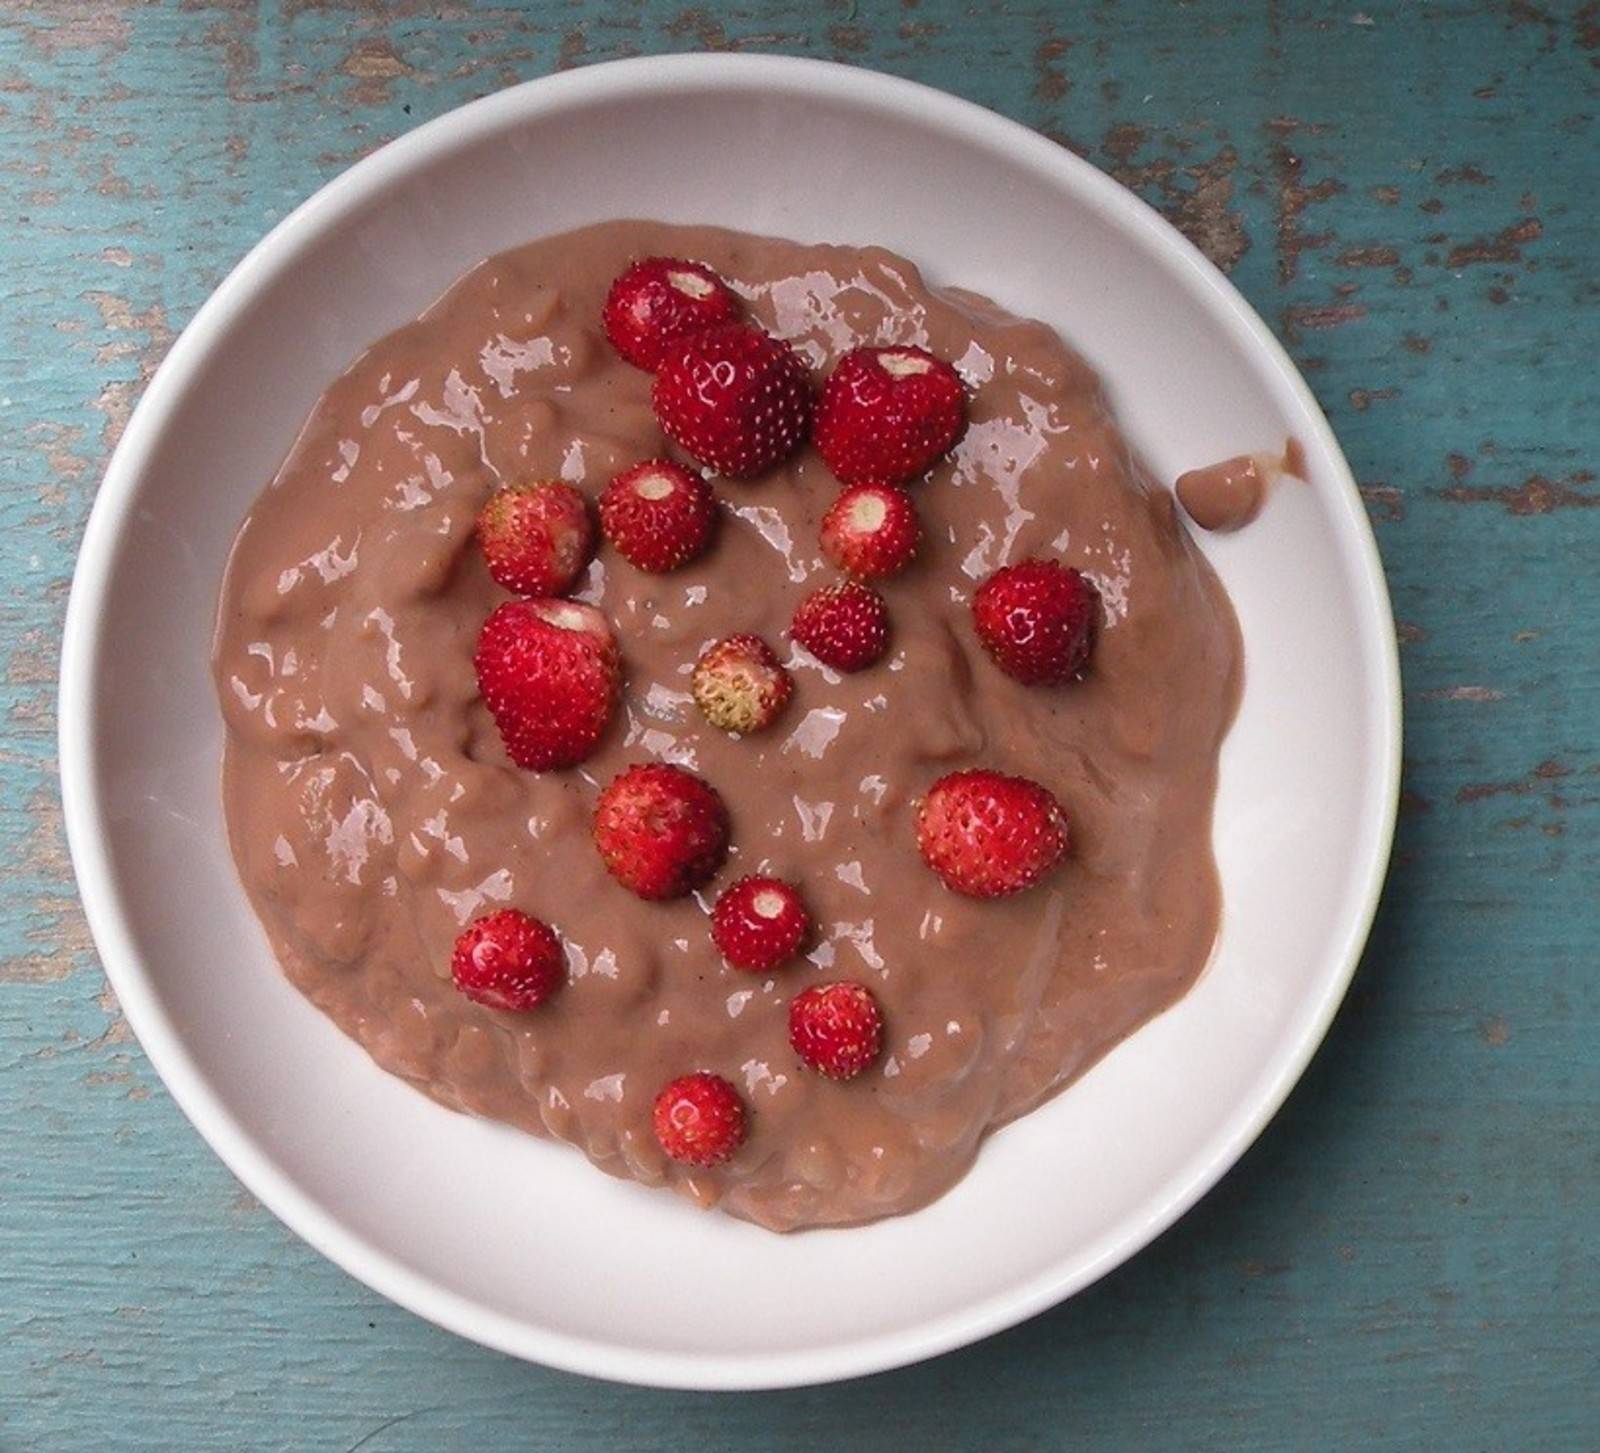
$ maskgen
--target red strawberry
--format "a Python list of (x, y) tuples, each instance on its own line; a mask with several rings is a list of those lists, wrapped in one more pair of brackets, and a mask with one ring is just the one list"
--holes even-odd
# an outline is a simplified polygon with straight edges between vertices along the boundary
[(560, 596), (570, 589), (590, 557), (593, 541), (593, 528), (583, 496), (568, 484), (558, 481), (540, 481), (498, 489), (484, 505), (477, 519), (477, 535), (491, 575), (502, 587), (524, 596)]
[(811, 919), (795, 887), (774, 877), (746, 876), (725, 889), (714, 906), (711, 925), (712, 939), (726, 961), (735, 968), (753, 972), (766, 972), (792, 959), (802, 948), (811, 930)]
[(538, 771), (575, 765), (591, 755), (608, 725), (616, 703), (620, 665), (614, 638), (606, 618), (593, 607), (560, 598), (505, 602), (488, 617), (480, 632), (474, 659), (480, 691), (495, 721), (510, 757), (520, 767)]
[(1068, 829), (1063, 809), (1051, 793), (1031, 780), (987, 770), (966, 770), (947, 775), (932, 785), (917, 814), (916, 829), (922, 857), (952, 891), (980, 899), (1007, 896), (1032, 886), (1068, 851)]
[(1084, 669), (1094, 648), (1099, 616), (1099, 594), (1094, 584), (1078, 571), (1049, 560), (1029, 559), (996, 571), (977, 589), (971, 606), (978, 636), (991, 657), (1007, 674), (1026, 684), (1054, 684), (1069, 681)]
[(661, 574), (677, 568), (702, 553), (710, 542), (718, 520), (718, 506), (710, 487), (702, 477), (669, 460), (655, 459), (640, 463), (614, 478), (599, 498), (600, 525), (607, 540), (635, 567)]
[(515, 909), (504, 909), (475, 919), (456, 939), (451, 964), (453, 984), (468, 998), (489, 1008), (507, 1011), (531, 1010), (551, 996), (564, 983), (565, 962), (559, 939), (550, 926)]
[(654, 1103), (652, 1119), (655, 1136), (665, 1153), (675, 1161), (707, 1169), (727, 1161), (744, 1141), (747, 1131), (747, 1110), (733, 1085), (719, 1075), (699, 1071), (673, 1080), (660, 1091)]
[(597, 800), (593, 828), (595, 842), (612, 876), (643, 899), (658, 900), (683, 896), (709, 879), (725, 857), (728, 834), (727, 811), (718, 793), (703, 780), (678, 767), (662, 764), (633, 765), (611, 782)]
[(808, 988), (792, 1000), (789, 1007), (789, 1034), (792, 1047), (809, 1067), (828, 1077), (842, 1080), (851, 1079), (870, 1066), (881, 1052), (883, 1037), (883, 1018), (873, 994), (862, 985), (851, 982), (836, 982)]
[(920, 543), (921, 530), (914, 504), (903, 489), (877, 484), (860, 484), (844, 490), (824, 516), (821, 528), (821, 543), (824, 554), (840, 569), (863, 580), (894, 574), (910, 563)]
[(788, 345), (742, 324), (726, 324), (692, 334), (665, 353), (652, 390), (653, 409), (664, 432), (704, 466), (731, 478), (749, 478), (762, 474), (790, 455), (805, 437), (814, 407), (809, 376), (803, 359)]
[(606, 334), (622, 358), (642, 369), (655, 371), (665, 350), (674, 342), (695, 331), (737, 319), (740, 310), (737, 297), (714, 271), (702, 264), (671, 258), (651, 257), (631, 265), (613, 282), (604, 305), (603, 318)]
[(857, 348), (843, 355), (824, 386), (817, 410), (815, 444), (834, 475), (848, 485), (870, 481), (900, 485), (921, 476), (960, 438), (965, 426), (965, 388), (952, 366), (919, 347)]
[(783, 710), (792, 694), (792, 680), (778, 658), (758, 636), (744, 632), (713, 644), (699, 657), (690, 680), (693, 697), (709, 723), (723, 731), (747, 734), (765, 729)]
[(888, 644), (888, 615), (883, 600), (874, 589), (855, 581), (847, 581), (814, 590), (797, 608), (791, 623), (791, 636), (822, 663), (842, 672), (855, 672), (871, 665), (881, 657)]

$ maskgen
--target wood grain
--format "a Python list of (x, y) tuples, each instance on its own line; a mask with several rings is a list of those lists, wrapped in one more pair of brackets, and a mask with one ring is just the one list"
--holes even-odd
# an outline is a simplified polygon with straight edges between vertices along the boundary
[[(284, 1449), (1073, 1447), (1578, 1449), (1600, 1443), (1600, 1261), (1596, 1249), (1600, 1090), (1600, 369), (1600, 3), (1099, 0), (1070, 6), (997, 0), (772, 0), (685, 9), (655, 0), (349, 4), (334, 0), (0, 0), (0, 713), (0, 1448)], [(165, 1097), (108, 994), (76, 906), (55, 793), (54, 671), (74, 549), (109, 450), (172, 336), (246, 247), (315, 186), (391, 135), (502, 84), (611, 57), (685, 49), (761, 50), (837, 58), (942, 85), (1016, 117), (1087, 157), (1156, 204), (1223, 266), (1290, 347), (1344, 440), (1375, 523), (1400, 617), (1408, 719), (1405, 813), (1386, 903), (1350, 1003), (1287, 1110), (1216, 1193), (1146, 1254), (1064, 1308), (938, 1363), (839, 1388), (740, 1398), (659, 1394), (602, 1386), (487, 1355), (386, 1305), (297, 1242), (235, 1185)]]

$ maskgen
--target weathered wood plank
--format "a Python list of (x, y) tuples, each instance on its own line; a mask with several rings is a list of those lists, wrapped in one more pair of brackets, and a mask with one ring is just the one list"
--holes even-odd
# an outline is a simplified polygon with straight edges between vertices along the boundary
[[(1593, 1447), (1600, 1416), (1600, 1266), (1593, 1237), (1600, 1170), (1600, 648), (1600, 487), (1599, 5), (1584, 4), (1102, 0), (1080, 5), (766, 0), (686, 9), (655, 0), (344, 4), (337, 0), (0, 0), (0, 713), (0, 1449), (107, 1447), (436, 1449), (504, 1444), (562, 1448), (1170, 1445), (1216, 1447)], [(696, 48), (790, 51), (870, 65), (960, 91), (1041, 129), (1146, 195), (1224, 266), (1293, 350), (1343, 438), (1378, 529), (1401, 623), (1408, 715), (1407, 803), (1386, 907), (1349, 1006), (1287, 1111), (1219, 1191), (1146, 1255), (1064, 1309), (938, 1364), (831, 1390), (742, 1398), (674, 1396), (603, 1387), (483, 1354), (385, 1305), (296, 1242), (238, 1189), (166, 1099), (106, 992), (74, 902), (53, 784), (56, 647), (76, 540), (109, 449), (173, 334), (251, 241), (319, 182), (413, 123), (514, 80), (621, 55)]]

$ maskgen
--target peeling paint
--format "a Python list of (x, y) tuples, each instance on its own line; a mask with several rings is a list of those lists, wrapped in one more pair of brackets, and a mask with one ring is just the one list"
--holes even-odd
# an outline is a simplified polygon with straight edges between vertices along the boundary
[[(1581, 49), (1588, 51), (1600, 51), (1600, 0), (1586, 0), (1574, 14), (1575, 44)], [(1600, 56), (1591, 56), (1589, 64), (1600, 70)]]
[(1525, 796), (1535, 792), (1548, 790), (1549, 784), (1562, 781), (1572, 775), (1571, 768), (1553, 759), (1547, 759), (1539, 764), (1527, 777), (1506, 782), (1473, 783), (1462, 786), (1456, 793), (1455, 802), (1464, 805), (1502, 796)]
[(1146, 195), (1221, 271), (1232, 272), (1251, 245), (1242, 212), (1233, 206), (1238, 155), (1233, 146), (1224, 144), (1210, 159), (1179, 163), (1166, 155), (1147, 161), (1137, 160), (1149, 137), (1137, 124), (1125, 121), (1114, 124), (1103, 137), (1100, 149), (1112, 159), (1111, 174), (1126, 187)]
[(1491, 238), (1481, 238), (1452, 247), (1445, 262), (1452, 269), (1460, 269), (1468, 266), (1486, 263), (1507, 263), (1521, 261), (1523, 257), (1522, 246), (1543, 237), (1543, 224), (1538, 217), (1528, 217), (1510, 225)]
[(29, 923), (21, 935), (26, 951), (0, 960), (0, 984), (37, 985), (59, 982), (66, 979), (92, 957), (93, 943), (76, 897), (68, 892), (40, 895), (27, 907)]
[(1392, 386), (1375, 389), (1352, 389), (1348, 396), (1351, 406), (1358, 412), (1366, 412), (1376, 402), (1383, 402), (1399, 397), (1400, 390)]
[(1346, 267), (1359, 268), (1396, 265), (1399, 260), (1398, 250), (1391, 246), (1364, 246), (1344, 249), (1337, 257), (1338, 264)]
[(1435, 491), (1440, 498), (1457, 503), (1499, 503), (1512, 515), (1521, 517), (1547, 515), (1562, 509), (1588, 509), (1600, 506), (1600, 492), (1588, 488), (1594, 481), (1594, 473), (1580, 470), (1559, 481), (1540, 475), (1531, 476), (1520, 485), (1492, 487), (1457, 485)]
[(341, 73), (356, 80), (348, 93), (351, 104), (366, 107), (386, 106), (392, 101), (395, 80), (416, 77), (417, 73), (405, 60), (393, 43), (384, 37), (367, 37), (357, 41), (337, 67)]
[(1359, 485), (1361, 495), (1374, 519), (1384, 523), (1399, 523), (1406, 518), (1405, 498), (1402, 491), (1383, 482)]
[(1291, 307), (1284, 310), (1283, 321), (1285, 331), (1292, 340), (1305, 331), (1337, 328), (1366, 318), (1368, 310), (1363, 304), (1345, 303)]
[(1065, 71), (1057, 63), (1071, 50), (1072, 42), (1058, 37), (1050, 37), (1040, 42), (1034, 53), (1034, 97), (1043, 102), (1058, 102), (1070, 92), (1071, 82)]
[(130, 21), (121, 8), (114, 6), (61, 5), (53, 10), (41, 6), (31, 12), (48, 20), (44, 25), (28, 25), (23, 31), (26, 42), (42, 58), (51, 62), (61, 62), (69, 51), (121, 52), (126, 50), (131, 34)]
[(1308, 186), (1303, 182), (1304, 162), (1287, 142), (1303, 128), (1303, 123), (1293, 118), (1278, 118), (1267, 125), (1274, 139), (1271, 149), (1277, 189), (1276, 193), (1278, 272), (1280, 284), (1288, 284), (1298, 276), (1303, 253), (1328, 247), (1333, 239), (1333, 232), (1307, 232), (1304, 225), (1307, 209), (1331, 200), (1345, 189), (1335, 178), (1324, 178)]
[(703, 51), (717, 51), (730, 49), (727, 33), (721, 23), (709, 12), (702, 8), (689, 8), (681, 12), (665, 26), (666, 34), (675, 40), (692, 40), (697, 48)]

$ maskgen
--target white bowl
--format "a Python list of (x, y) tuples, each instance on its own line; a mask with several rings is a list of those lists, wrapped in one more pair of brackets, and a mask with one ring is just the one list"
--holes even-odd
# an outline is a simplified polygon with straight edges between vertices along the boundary
[[(1377, 901), (1392, 834), (1399, 765), (1399, 686), (1391, 616), (1375, 544), (1346, 464), (1309, 391), (1260, 321), (1221, 275), (1150, 209), (1068, 152), (985, 110), (909, 83), (819, 62), (719, 56), (626, 61), (539, 80), (465, 107), (393, 143), (319, 192), (251, 252), (194, 318), (151, 385), (112, 461), (87, 529), (68, 615), (62, 678), (61, 763), (71, 850), (94, 936), (132, 1027), (178, 1103), (239, 1178), (300, 1235), (373, 1288), (454, 1331), (510, 1353), (592, 1375), (678, 1387), (741, 1388), (827, 1381), (914, 1361), (1011, 1325), (1080, 1289), (1149, 1242), (1220, 1177), (1275, 1112), (1323, 1036), (1356, 963)], [(532, 237), (629, 214), (800, 238), (886, 245), (918, 261), (935, 282), (961, 284), (1055, 325), (1104, 373), (1135, 445), (1159, 475), (1297, 436), (1309, 460), (1307, 484), (1286, 479), (1251, 530), (1201, 542), (1232, 593), (1247, 647), (1247, 690), (1224, 755), (1215, 834), (1227, 915), (1214, 963), (1193, 991), (1050, 1104), (994, 1136), (960, 1186), (918, 1214), (857, 1229), (780, 1237), (599, 1174), (574, 1151), (447, 1112), (375, 1067), (282, 978), (236, 880), (219, 807), (220, 720), (207, 667), (213, 614), (229, 540), (317, 395), (366, 344), (412, 316), (477, 259)]]

